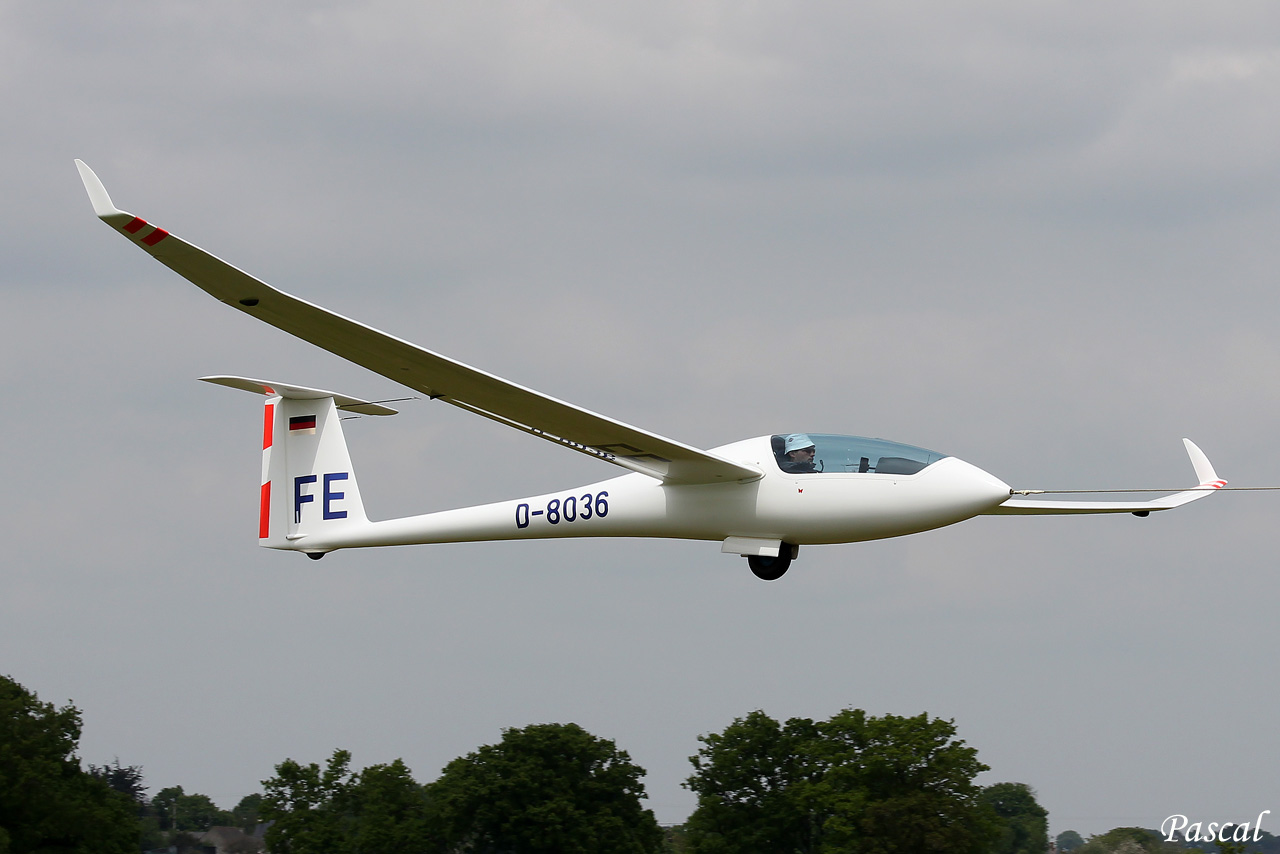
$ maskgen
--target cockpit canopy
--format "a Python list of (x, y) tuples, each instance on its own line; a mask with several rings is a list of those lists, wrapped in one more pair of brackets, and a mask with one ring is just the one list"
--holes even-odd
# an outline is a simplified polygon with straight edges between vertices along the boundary
[[(856, 473), (904, 475), (915, 474), (931, 464), (948, 456), (922, 448), (881, 439), (843, 435), (810, 433), (812, 434), (778, 434), (771, 437), (772, 448), (778, 465), (784, 472), (801, 474), (816, 473)], [(815, 447), (811, 462), (804, 454), (788, 456), (786, 449), (801, 447), (810, 444)]]

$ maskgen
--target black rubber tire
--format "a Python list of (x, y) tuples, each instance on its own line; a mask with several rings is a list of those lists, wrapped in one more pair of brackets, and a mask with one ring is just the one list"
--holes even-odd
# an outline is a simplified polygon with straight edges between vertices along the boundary
[(792, 561), (790, 545), (783, 543), (778, 557), (748, 555), (747, 559), (749, 567), (754, 575), (761, 580), (772, 581), (779, 579), (787, 572)]

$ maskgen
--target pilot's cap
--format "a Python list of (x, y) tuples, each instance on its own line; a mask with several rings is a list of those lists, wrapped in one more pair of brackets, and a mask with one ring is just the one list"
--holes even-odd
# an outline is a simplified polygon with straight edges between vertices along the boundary
[(784, 440), (784, 453), (789, 453), (798, 450), (814, 447), (814, 443), (807, 434), (799, 433), (787, 435)]

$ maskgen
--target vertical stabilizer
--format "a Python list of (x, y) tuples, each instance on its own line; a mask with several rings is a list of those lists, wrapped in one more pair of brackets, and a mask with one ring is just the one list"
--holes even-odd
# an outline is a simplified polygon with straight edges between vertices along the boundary
[(342, 533), (341, 529), (368, 523), (342, 429), (339, 412), (332, 397), (305, 400), (281, 396), (274, 408), (273, 445), (264, 451), (264, 467), (270, 476), (267, 487), (271, 494), (270, 525), (264, 545), (279, 548), (305, 548), (306, 537), (323, 532), (329, 538)]
[[(265, 547), (303, 551), (316, 558), (332, 548), (344, 535), (368, 524), (341, 423), (341, 409), (370, 414), (394, 414), (394, 409), (327, 391), (236, 377), (206, 377), (202, 380), (267, 395), (263, 412), (262, 470), (259, 499), (258, 543)], [(331, 544), (322, 549), (309, 549), (306, 541), (314, 537)]]

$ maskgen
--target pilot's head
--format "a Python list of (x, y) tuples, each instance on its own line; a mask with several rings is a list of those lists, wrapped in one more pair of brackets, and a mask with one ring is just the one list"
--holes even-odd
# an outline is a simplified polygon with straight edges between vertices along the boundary
[(815, 451), (814, 443), (807, 434), (796, 433), (787, 435), (784, 440), (784, 453), (789, 459), (798, 461), (812, 459)]

